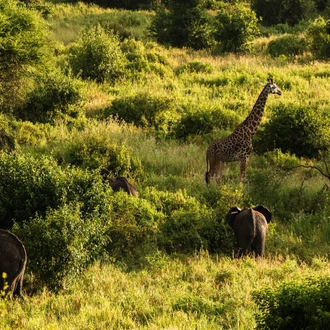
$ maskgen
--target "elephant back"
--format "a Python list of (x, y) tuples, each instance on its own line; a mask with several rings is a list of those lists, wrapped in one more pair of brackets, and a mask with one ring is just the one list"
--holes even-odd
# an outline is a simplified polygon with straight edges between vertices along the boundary
[(19, 238), (15, 235), (6, 230), (0, 229), (0, 276), (2, 281), (2, 274), (6, 273), (7, 277), (6, 280), (9, 285), (23, 272), (24, 272), (27, 260), (27, 255), (26, 250), (23, 244)]

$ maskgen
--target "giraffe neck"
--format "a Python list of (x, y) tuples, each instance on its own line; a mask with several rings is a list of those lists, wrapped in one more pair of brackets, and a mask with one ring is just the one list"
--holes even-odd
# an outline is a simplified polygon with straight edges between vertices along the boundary
[(256, 133), (258, 129), (261, 122), (265, 106), (269, 93), (267, 86), (262, 90), (252, 110), (248, 116), (240, 126), (244, 126), (244, 128), (247, 128), (250, 133), (251, 137)]

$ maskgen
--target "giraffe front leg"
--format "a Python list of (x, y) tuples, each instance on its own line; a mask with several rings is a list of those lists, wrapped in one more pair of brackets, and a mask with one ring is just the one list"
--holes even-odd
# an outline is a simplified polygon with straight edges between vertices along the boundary
[(243, 158), (242, 160), (241, 158), (240, 165), (240, 179), (241, 181), (245, 181), (246, 177), (246, 171), (248, 160), (248, 158)]

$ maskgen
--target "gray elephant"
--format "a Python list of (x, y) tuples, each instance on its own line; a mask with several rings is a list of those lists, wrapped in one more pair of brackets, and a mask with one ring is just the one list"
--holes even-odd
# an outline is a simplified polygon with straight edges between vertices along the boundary
[(136, 197), (138, 197), (138, 193), (135, 187), (130, 183), (128, 181), (125, 177), (117, 177), (115, 178), (108, 178), (106, 179), (109, 183), (114, 192), (118, 192), (120, 189), (128, 193), (126, 194), (132, 195)]
[(257, 257), (262, 257), (264, 253), (266, 235), (268, 228), (268, 223), (271, 221), (272, 215), (268, 208), (264, 207), (263, 205), (259, 205), (253, 208), (246, 208), (242, 210), (235, 206), (230, 209), (226, 216), (226, 220), (234, 231), (239, 250), (239, 256), (253, 254)]
[(27, 261), (27, 254), (24, 246), (20, 239), (17, 236), (10, 232), (2, 229), (0, 229), (0, 290), (3, 290), (5, 295), (9, 294), (11, 292), (13, 296), (17, 296), (22, 297), (22, 292), (23, 277)]

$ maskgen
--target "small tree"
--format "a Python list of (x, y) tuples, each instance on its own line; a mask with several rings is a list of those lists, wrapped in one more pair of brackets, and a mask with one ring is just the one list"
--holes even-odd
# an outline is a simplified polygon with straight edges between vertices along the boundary
[(184, 1), (180, 1), (171, 0), (169, 3), (168, 10), (163, 6), (159, 7), (151, 24), (150, 31), (151, 35), (155, 37), (158, 42), (162, 44), (166, 44), (177, 47), (190, 47), (196, 49), (201, 49), (209, 47), (213, 42), (213, 35), (214, 31), (211, 16), (207, 13), (202, 0)]
[(216, 39), (220, 44), (221, 52), (232, 52), (236, 53), (249, 50), (250, 46), (250, 43), (258, 33), (257, 22), (258, 21), (255, 13), (240, 2), (234, 5), (224, 5), (217, 16), (217, 26)]
[(107, 32), (99, 25), (96, 26), (87, 28), (83, 30), (78, 41), (72, 45), (69, 51), (70, 53), (69, 62), (74, 74), (80, 74), (83, 79), (91, 79), (99, 82), (108, 81), (112, 81), (120, 75), (123, 71), (125, 63), (125, 58), (120, 48), (119, 38), (111, 31)]
[(326, 21), (323, 17), (319, 17), (310, 24), (308, 28), (307, 33), (310, 45), (310, 49), (315, 58), (320, 59), (326, 59), (330, 57), (330, 20)]

